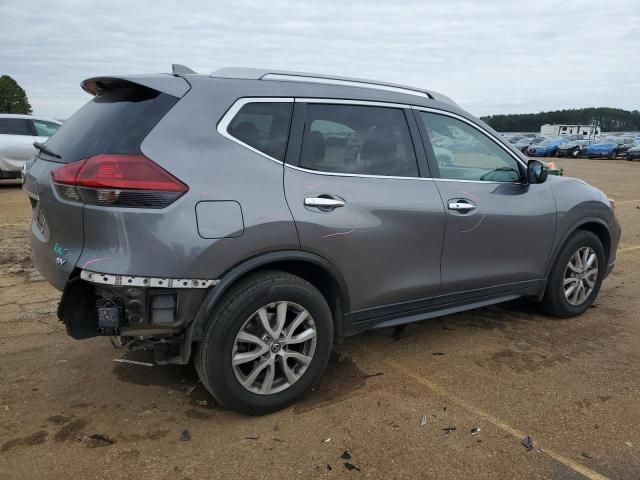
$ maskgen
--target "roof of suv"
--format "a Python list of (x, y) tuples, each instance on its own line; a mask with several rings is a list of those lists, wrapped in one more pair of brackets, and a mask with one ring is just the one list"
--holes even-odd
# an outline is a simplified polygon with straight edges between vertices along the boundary
[(427, 99), (435, 100), (457, 106), (452, 99), (438, 92), (397, 84), (365, 79), (301, 72), (239, 67), (226, 67), (215, 71), (209, 76), (217, 78), (274, 81), (284, 81), (302, 83), (311, 83), (336, 86), (367, 88), (417, 96)]

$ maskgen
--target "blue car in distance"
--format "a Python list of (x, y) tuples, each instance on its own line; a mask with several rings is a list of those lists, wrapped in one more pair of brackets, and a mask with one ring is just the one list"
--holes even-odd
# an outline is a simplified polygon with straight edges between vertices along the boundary
[(530, 146), (527, 150), (527, 154), (531, 156), (551, 156), (555, 155), (558, 150), (560, 145), (565, 141), (565, 139), (553, 138), (549, 138), (535, 145)]
[(606, 157), (610, 159), (615, 159), (620, 154), (625, 152), (633, 146), (634, 139), (631, 137), (606, 137), (600, 141), (587, 146), (583, 151), (583, 155), (589, 158), (600, 157)]

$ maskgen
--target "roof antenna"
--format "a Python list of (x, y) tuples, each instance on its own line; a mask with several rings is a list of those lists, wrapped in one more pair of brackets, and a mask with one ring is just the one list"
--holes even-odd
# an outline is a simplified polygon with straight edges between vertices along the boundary
[(184, 65), (178, 64), (172, 64), (172, 74), (175, 75), (196, 74), (197, 72)]

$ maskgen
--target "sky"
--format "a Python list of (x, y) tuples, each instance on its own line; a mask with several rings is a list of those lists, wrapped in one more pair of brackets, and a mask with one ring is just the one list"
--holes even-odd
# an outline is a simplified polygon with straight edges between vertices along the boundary
[(181, 63), (205, 75), (227, 65), (302, 71), (382, 80), (443, 92), (476, 116), (501, 113), (524, 113), (595, 106), (640, 109), (640, 9), (637, 0), (592, 1), (554, 0), (412, 0), (392, 2), (327, 0), (313, 2), (260, 0), (194, 1), (124, 1), (92, 2), (88, 0), (0, 0), (0, 74), (12, 75), (27, 92), (35, 114), (43, 117), (66, 119), (90, 98), (78, 86), (83, 79), (97, 75), (169, 72), (173, 63)]

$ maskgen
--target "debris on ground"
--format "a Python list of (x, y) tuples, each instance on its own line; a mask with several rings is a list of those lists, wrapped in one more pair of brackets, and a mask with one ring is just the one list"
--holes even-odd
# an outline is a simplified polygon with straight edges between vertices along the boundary
[(193, 438), (188, 430), (183, 430), (179, 438), (180, 441), (189, 441)]
[(445, 412), (447, 410), (447, 406), (444, 406), (443, 409)]
[(581, 452), (581, 456), (588, 459), (592, 459), (593, 457), (587, 452), (583, 452), (585, 451)]
[(333, 470), (332, 469), (331, 465), (329, 464), (326, 465), (326, 466), (329, 471)]
[(329, 437), (323, 440), (322, 439), (322, 443), (327, 443), (331, 441), (331, 437)]
[(196, 402), (201, 406), (208, 407), (208, 401), (206, 400), (200, 400)]
[(422, 415), (420, 423), (420, 427), (422, 427), (426, 426), (427, 422), (427, 417), (426, 415)]
[(377, 373), (367, 374), (363, 375), (363, 378), (367, 379), (368, 378), (380, 376), (385, 374), (382, 372), (375, 372)]
[(349, 460), (353, 458), (352, 457), (351, 455), (348, 451), (344, 451), (340, 458), (345, 460)]
[(101, 434), (93, 434), (83, 438), (88, 447), (93, 448), (98, 447), (102, 447), (111, 445), (116, 442), (105, 435)]
[(273, 441), (281, 443), (284, 443), (285, 441), (279, 438), (273, 438)]
[(471, 435), (475, 435), (479, 433), (481, 430), (481, 428), (477, 427), (475, 427), (471, 429)]
[(529, 436), (527, 436), (522, 439), (521, 443), (527, 450), (531, 450), (534, 448), (534, 444), (533, 439)]
[(446, 433), (444, 434), (448, 434), (456, 430), (456, 427), (448, 427), (440, 429)]
[(353, 470), (360, 471), (362, 470), (358, 467), (348, 462), (343, 463), (348, 470)]
[(186, 391), (186, 395), (188, 396), (192, 394), (195, 390), (197, 386), (197, 384), (190, 386)]
[(406, 325), (395, 326), (392, 335), (392, 337), (394, 341), (398, 341), (407, 336), (406, 331)]
[(437, 356), (442, 356), (446, 354), (443, 352), (432, 352), (432, 355)]
[(116, 358), (118, 359), (113, 359), (113, 362), (121, 363), (125, 364), (129, 364), (148, 367), (153, 367), (154, 365), (153, 364), (148, 362), (144, 362), (126, 359), (120, 358)]
[(247, 440), (257, 440), (259, 439), (259, 435), (255, 434), (253, 435), (245, 436), (244, 439)]

